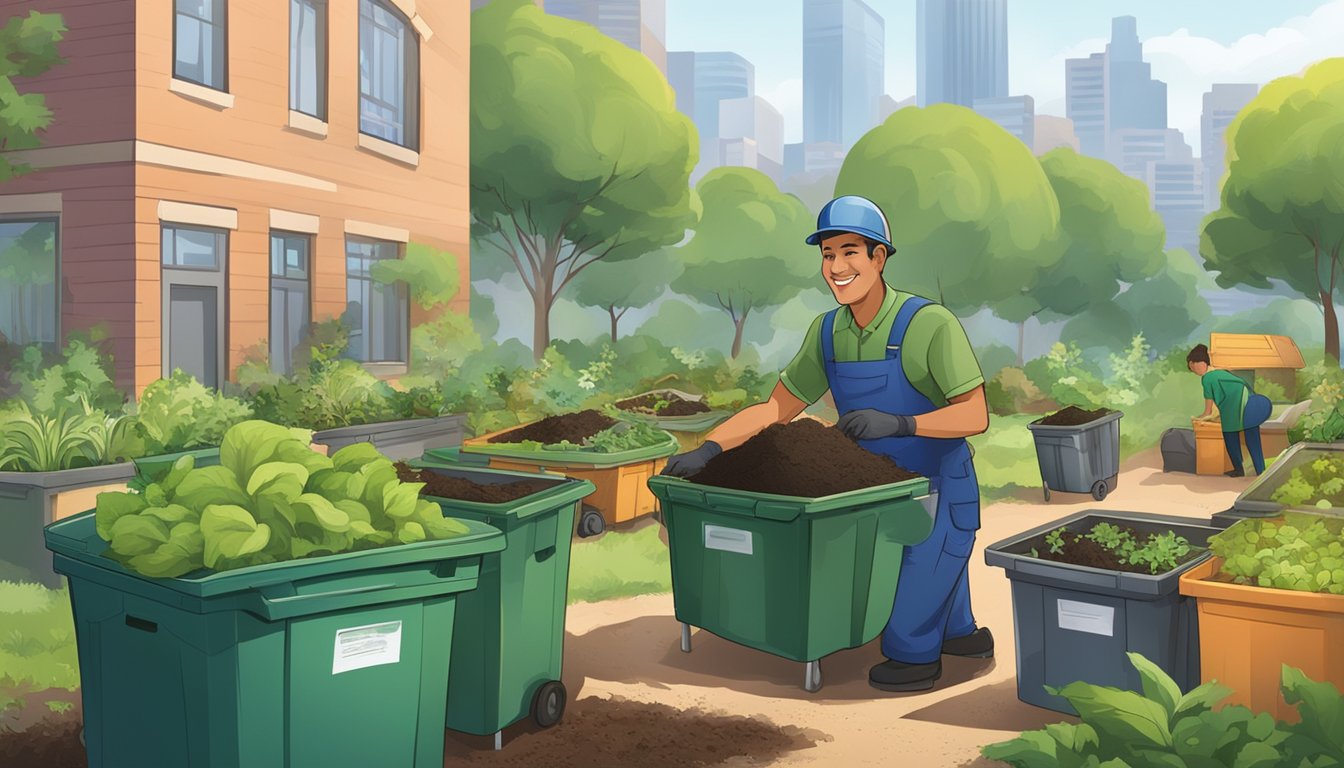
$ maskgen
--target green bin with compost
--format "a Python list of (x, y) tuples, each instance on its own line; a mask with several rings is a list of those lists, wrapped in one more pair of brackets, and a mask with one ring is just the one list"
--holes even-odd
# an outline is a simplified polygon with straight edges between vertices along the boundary
[(530, 715), (540, 727), (549, 727), (561, 720), (567, 697), (561, 678), (567, 591), (572, 535), (579, 501), (593, 491), (593, 484), (585, 480), (475, 468), (435, 466), (430, 462), (416, 462), (417, 466), (398, 465), (401, 479), (426, 485), (421, 494), (439, 504), (446, 516), (487, 524), (504, 532), (505, 550), (484, 557), (477, 589), (459, 596), (452, 648), (446, 726), (453, 730), (480, 735), (495, 734), (498, 748), (502, 729)]
[(167, 475), (136, 493), (103, 493), (95, 510), (54, 524), (44, 532), (58, 572), (69, 578), (81, 673), (85, 738), (91, 767), (186, 766), (193, 768), (329, 768), (344, 765), (438, 768), (443, 765), (443, 734), (456, 599), (477, 586), (482, 556), (501, 550), (505, 542), (499, 530), (478, 521), (447, 519), (437, 504), (419, 497), (420, 486), (399, 481), (392, 462), (358, 445), (327, 457), (310, 449), (311, 433), (251, 420), (232, 427), (223, 438), (218, 466), (196, 468), (192, 456), (181, 457)]
[(821, 685), (819, 660), (834, 652), (863, 645), (879, 635), (891, 615), (904, 548), (927, 539), (933, 525), (928, 480), (903, 470), (888, 458), (869, 452), (836, 430), (810, 420), (771, 426), (740, 446), (714, 457), (699, 474), (685, 479), (666, 476), (653, 477), (648, 485), (661, 502), (668, 533), (676, 618), (683, 624), (682, 650), (690, 651), (690, 627), (700, 627), (731, 641), (807, 665), (803, 688), (815, 692)]

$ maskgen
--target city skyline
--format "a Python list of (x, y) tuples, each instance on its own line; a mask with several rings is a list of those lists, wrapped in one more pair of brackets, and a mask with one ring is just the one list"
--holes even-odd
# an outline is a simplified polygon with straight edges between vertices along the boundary
[[(1179, 130), (1196, 151), (1200, 152), (1203, 96), (1215, 83), (1264, 83), (1276, 77), (1294, 74), (1311, 62), (1344, 52), (1344, 45), (1328, 33), (1344, 27), (1344, 0), (1285, 0), (1270, 7), (1254, 6), (1230, 15), (1208, 0), (1193, 0), (1179, 4), (1139, 1), (1104, 0), (1075, 7), (1047, 9), (1044, 3), (1020, 1), (1007, 3), (1009, 94), (1033, 97), (1038, 116), (1065, 116), (1065, 60), (1103, 51), (1110, 41), (1113, 17), (1136, 16), (1144, 60), (1151, 65), (1151, 78), (1168, 83), (1168, 126)], [(761, 2), (742, 2), (731, 6), (706, 0), (670, 0), (667, 5), (667, 45), (669, 50), (732, 50), (753, 63), (757, 72), (756, 93), (769, 101), (784, 117), (786, 144), (803, 141), (803, 1), (770, 2), (769, 13), (761, 14)], [(916, 0), (867, 0), (868, 5), (885, 20), (885, 95), (899, 102), (916, 94)], [(742, 35), (743, 23), (755, 27), (756, 34)]]

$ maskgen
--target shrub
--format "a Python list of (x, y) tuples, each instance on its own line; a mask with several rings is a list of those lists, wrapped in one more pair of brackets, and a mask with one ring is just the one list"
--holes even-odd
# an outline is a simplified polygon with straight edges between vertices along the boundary
[(1002, 344), (995, 343), (975, 350), (976, 357), (983, 375), (987, 380), (991, 379), (1004, 369), (1014, 366), (1017, 361), (1017, 353), (1011, 348)]
[(135, 432), (143, 442), (144, 455), (164, 454), (204, 447), (218, 446), (228, 428), (251, 417), (251, 408), (240, 400), (222, 395), (208, 388), (183, 371), (176, 369), (169, 378), (156, 381), (145, 389), (133, 411)]
[(312, 363), (314, 369), (260, 388), (252, 397), (253, 414), (259, 419), (287, 426), (319, 430), (397, 419), (392, 388), (367, 371), (358, 362), (342, 359)]
[(9, 372), (10, 386), (18, 397), (27, 402), (35, 411), (50, 415), (65, 407), (78, 407), (84, 402), (92, 409), (110, 413), (119, 410), (127, 400), (124, 393), (117, 389), (111, 378), (112, 362), (110, 356), (98, 348), (93, 341), (76, 336), (58, 353), (46, 353), (40, 345), (26, 346)]
[(986, 397), (991, 412), (997, 415), (1010, 415), (1018, 413), (1043, 412), (1052, 409), (1054, 405), (1027, 375), (1023, 369), (1010, 367), (1002, 370), (986, 383)]

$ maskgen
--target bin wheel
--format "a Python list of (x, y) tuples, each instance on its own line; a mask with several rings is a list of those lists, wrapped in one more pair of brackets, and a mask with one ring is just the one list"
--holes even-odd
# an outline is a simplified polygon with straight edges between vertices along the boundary
[(821, 689), (822, 679), (820, 661), (815, 661), (807, 662), (805, 670), (805, 679), (804, 688), (806, 692), (813, 693)]
[(595, 536), (602, 533), (605, 529), (605, 520), (599, 511), (591, 507), (585, 506), (582, 511), (578, 527), (578, 533), (579, 537), (584, 538)]
[(1098, 480), (1092, 487), (1091, 494), (1096, 501), (1102, 501), (1107, 495), (1109, 491), (1105, 480)]
[(541, 728), (549, 728), (560, 722), (565, 709), (567, 697), (566, 689), (560, 681), (547, 681), (539, 690), (534, 699), (532, 710), (533, 719)]
[(1051, 491), (1048, 485), (1043, 483), (1043, 494), (1045, 502), (1049, 502), (1051, 498)]

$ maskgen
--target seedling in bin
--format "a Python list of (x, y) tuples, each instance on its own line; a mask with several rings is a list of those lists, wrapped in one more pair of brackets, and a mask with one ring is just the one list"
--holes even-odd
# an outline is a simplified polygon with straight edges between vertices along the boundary
[(1045, 540), (1048, 545), (1052, 554), (1059, 554), (1063, 552), (1064, 548), (1063, 534), (1066, 529), (1062, 527), (1053, 531), (1046, 535)]

